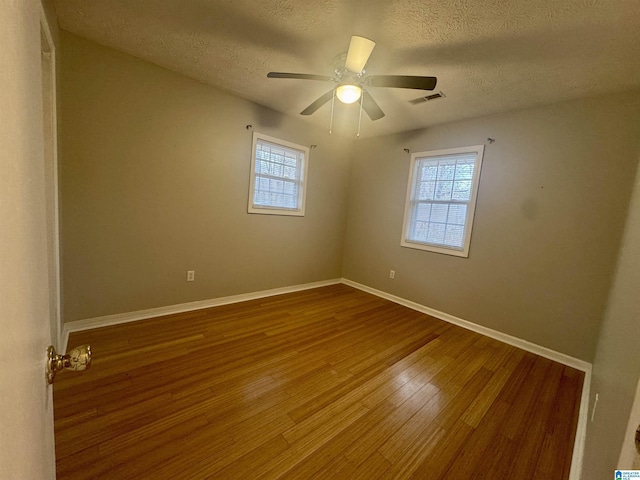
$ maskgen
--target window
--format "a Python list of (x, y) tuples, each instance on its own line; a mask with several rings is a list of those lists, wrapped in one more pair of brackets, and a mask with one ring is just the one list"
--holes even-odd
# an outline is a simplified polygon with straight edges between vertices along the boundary
[(401, 245), (407, 247), (464, 257), (468, 257), (469, 247), (484, 146), (479, 146), (424, 152), (412, 154)]
[(306, 190), (305, 185), (306, 164), (309, 151), (307, 147), (297, 145), (254, 132), (253, 137), (251, 180), (248, 209), (249, 213), (304, 216)]

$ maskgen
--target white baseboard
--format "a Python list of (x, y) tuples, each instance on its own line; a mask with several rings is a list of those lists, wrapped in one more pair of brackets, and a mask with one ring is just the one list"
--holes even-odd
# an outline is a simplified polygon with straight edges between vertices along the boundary
[(412, 309), (508, 344), (585, 372), (578, 422), (575, 439), (569, 480), (580, 480), (581, 476), (584, 452), (589, 405), (592, 364), (585, 361), (501, 332), (488, 328), (431, 308), (347, 279), (343, 278), (342, 283)]
[(471, 322), (431, 308), (373, 288), (347, 279), (342, 278), (342, 283), (410, 308), (464, 328), (481, 334), (538, 355), (577, 369), (581, 371), (586, 372), (591, 369), (591, 364), (585, 361), (576, 358), (553, 350), (507, 334)]
[(585, 373), (580, 407), (573, 452), (569, 480), (580, 480), (582, 477), (582, 471), (587, 428), (590, 396), (592, 370), (591, 367)]
[(84, 319), (65, 323), (62, 334), (62, 346), (61, 351), (65, 352), (67, 348), (69, 333), (81, 331), (137, 321), (167, 315), (241, 302), (278, 295), (311, 289), (341, 283), (341, 279), (327, 280), (242, 294), (185, 303), (136, 311)]
[(347, 285), (445, 321), (535, 354), (577, 369), (585, 373), (576, 437), (574, 445), (570, 475), (570, 480), (580, 480), (583, 460), (588, 414), (592, 365), (590, 363), (533, 343), (468, 321), (350, 280), (343, 278), (316, 282), (249, 293), (217, 298), (131, 312), (91, 318), (65, 323), (62, 334), (62, 352), (66, 351), (70, 332), (80, 331), (131, 322), (166, 315), (179, 313), (235, 303), (342, 283)]

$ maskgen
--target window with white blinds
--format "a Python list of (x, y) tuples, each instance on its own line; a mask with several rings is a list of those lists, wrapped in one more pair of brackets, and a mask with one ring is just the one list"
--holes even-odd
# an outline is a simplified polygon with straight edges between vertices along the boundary
[(415, 248), (464, 257), (468, 257), (469, 247), (484, 146), (476, 146), (426, 152), (412, 154), (401, 246)]
[(308, 155), (308, 148), (254, 132), (253, 137), (251, 180), (248, 213), (304, 216), (306, 190), (305, 185), (305, 174)]

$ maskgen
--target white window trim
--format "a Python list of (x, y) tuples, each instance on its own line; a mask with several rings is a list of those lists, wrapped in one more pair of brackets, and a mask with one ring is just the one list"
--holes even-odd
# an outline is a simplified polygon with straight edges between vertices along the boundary
[[(411, 156), (409, 177), (405, 204), (405, 208), (401, 241), (401, 246), (409, 248), (417, 249), (450, 255), (468, 258), (478, 190), (484, 150), (484, 145), (472, 146), (413, 153)], [(416, 162), (419, 159), (449, 155), (464, 154), (465, 153), (476, 153), (477, 156), (472, 183), (471, 197), (468, 204), (465, 235), (462, 249), (458, 250), (453, 248), (448, 248), (432, 244), (413, 241), (407, 239), (407, 233), (411, 211), (414, 180), (416, 172)]]
[[(309, 148), (305, 146), (300, 145), (289, 142), (254, 131), (252, 143), (251, 166), (250, 186), (248, 204), (248, 213), (272, 215), (297, 216), (305, 216), (306, 193), (307, 193), (306, 183), (309, 161)], [(302, 164), (302, 168), (298, 192), (298, 202), (299, 208), (295, 209), (281, 208), (270, 206), (267, 207), (255, 206), (253, 202), (255, 192), (256, 168), (256, 151), (258, 140), (261, 140), (302, 152), (304, 156)]]

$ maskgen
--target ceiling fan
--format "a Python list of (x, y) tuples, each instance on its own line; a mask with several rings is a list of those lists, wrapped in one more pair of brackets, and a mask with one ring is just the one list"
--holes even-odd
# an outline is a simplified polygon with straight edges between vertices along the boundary
[(337, 85), (327, 92), (302, 111), (300, 115), (311, 115), (328, 102), (336, 97), (343, 103), (349, 104), (360, 100), (361, 109), (365, 111), (372, 121), (386, 116), (365, 87), (383, 87), (428, 90), (433, 90), (438, 82), (436, 77), (394, 75), (373, 75), (366, 77), (364, 68), (376, 44), (372, 40), (358, 36), (352, 36), (344, 67), (336, 68), (334, 77), (320, 75), (277, 72), (269, 72), (267, 78), (277, 78), (311, 80), (332, 82)]

